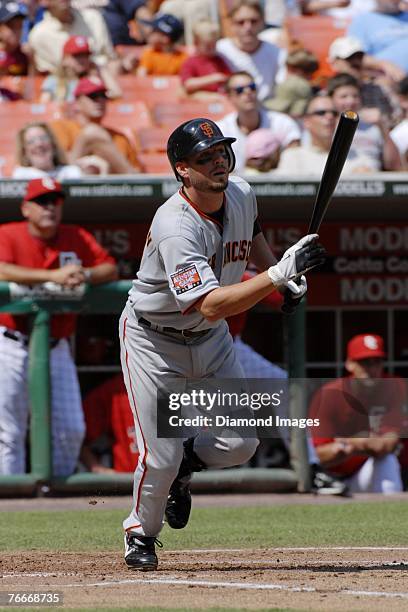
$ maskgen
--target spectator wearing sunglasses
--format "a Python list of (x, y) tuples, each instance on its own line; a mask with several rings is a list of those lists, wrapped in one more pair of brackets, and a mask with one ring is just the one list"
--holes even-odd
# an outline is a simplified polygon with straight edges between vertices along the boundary
[(105, 83), (99, 77), (86, 77), (80, 80), (74, 92), (75, 102), (75, 114), (74, 119), (59, 119), (52, 122), (51, 126), (57, 137), (59, 143), (68, 154), (72, 163), (77, 163), (81, 160), (91, 157), (103, 162), (106, 169), (96, 173), (119, 174), (132, 174), (142, 171), (135, 149), (125, 134), (111, 127), (104, 124), (108, 101)]
[(234, 0), (228, 15), (230, 21), (232, 36), (218, 40), (216, 47), (217, 53), (223, 57), (229, 66), (232, 72), (245, 71), (251, 75), (257, 87), (257, 94), (260, 101), (273, 97), (277, 73), (283, 60), (279, 48), (275, 45), (260, 39), (259, 34), (265, 27), (262, 5), (256, 0)]
[(16, 179), (22, 179), (26, 180), (48, 176), (59, 180), (68, 179), (76, 179), (82, 176), (81, 168), (77, 165), (68, 165), (66, 156), (58, 144), (54, 135), (48, 124), (41, 122), (33, 122), (28, 124), (18, 131), (16, 138), (17, 145), (16, 150), (17, 165), (13, 172), (12, 177)]
[[(337, 124), (339, 115), (330, 96), (326, 94), (319, 94), (310, 99), (306, 107), (303, 122), (304, 127), (308, 134), (306, 141), (299, 147), (287, 149), (282, 153), (275, 175), (315, 176), (321, 178), (327, 157)], [(347, 159), (342, 174), (350, 174), (358, 172), (370, 172), (369, 158), (356, 152)]]
[(357, 112), (361, 118), (353, 140), (350, 155), (357, 154), (363, 154), (369, 159), (371, 171), (398, 171), (402, 170), (402, 162), (398, 149), (390, 136), (389, 123), (378, 107), (363, 107), (361, 93), (361, 84), (355, 77), (346, 73), (341, 73), (328, 80), (327, 90), (332, 99), (335, 109), (340, 113), (347, 110), (351, 110)]
[[(63, 291), (74, 292), (84, 283), (97, 284), (117, 279), (117, 269), (114, 259), (96, 241), (91, 234), (79, 227), (61, 224), (64, 196), (62, 185), (50, 177), (33, 179), (28, 184), (21, 208), (24, 221), (3, 224), (0, 229), (0, 279), (56, 293)], [(29, 401), (27, 384), (28, 368), (28, 349), (30, 329), (27, 315), (13, 315), (5, 313), (0, 315), (0, 474), (20, 474), (26, 471), (25, 447), (29, 416)], [(84, 434), (84, 423), (78, 379), (68, 340), (75, 330), (76, 319), (73, 313), (51, 315), (50, 336), (50, 380), (52, 425), (53, 473), (57, 476), (68, 476), (75, 470)]]
[(236, 110), (222, 118), (218, 123), (223, 133), (230, 137), (236, 138), (236, 142), (232, 145), (236, 158), (235, 172), (239, 174), (245, 168), (246, 152), (246, 141), (250, 133), (260, 128), (268, 129), (278, 139), (280, 150), (300, 144), (301, 132), (296, 122), (286, 114), (277, 111), (267, 110), (262, 107), (257, 97), (257, 87), (252, 77), (249, 73), (243, 71), (232, 74), (226, 82), (226, 91), (229, 99)]

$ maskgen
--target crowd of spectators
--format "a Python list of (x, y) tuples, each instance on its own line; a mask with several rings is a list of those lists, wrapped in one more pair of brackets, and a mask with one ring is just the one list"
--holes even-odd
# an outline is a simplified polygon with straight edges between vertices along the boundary
[[(205, 114), (218, 121), (227, 135), (237, 137), (238, 173), (254, 167), (254, 157), (246, 158), (245, 143), (248, 135), (256, 129), (267, 129), (272, 132), (275, 158), (268, 172), (296, 170), (296, 164), (286, 164), (296, 153), (281, 155), (288, 147), (318, 147), (322, 158), (328, 147), (317, 143), (310, 124), (320, 116), (307, 111), (316, 95), (330, 95), (334, 104), (333, 124), (344, 109), (358, 110), (361, 120), (352, 155), (362, 163), (350, 163), (347, 170), (353, 174), (386, 170), (399, 171), (407, 169), (407, 104), (408, 4), (400, 0), (237, 0), (185, 0), (26, 0), (22, 2), (0, 0), (0, 98), (4, 110), (15, 101), (50, 104), (50, 129), (55, 131), (57, 143), (66, 155), (66, 163), (79, 165), (83, 174), (132, 174), (147, 171), (138, 157), (138, 134), (130, 116), (127, 131), (104, 119), (107, 103), (116, 109), (120, 104), (138, 101), (139, 78), (163, 79), (176, 76), (180, 108), (188, 102), (192, 116)], [(294, 18), (310, 24), (315, 19), (325, 19), (326, 28), (332, 28), (333, 37), (319, 53), (291, 34), (290, 23)], [(166, 130), (170, 133), (174, 126), (154, 117), (153, 107), (157, 100), (143, 96), (153, 125), (164, 128), (163, 139), (156, 152), (164, 152)], [(233, 111), (222, 116), (216, 109), (217, 100)], [(14, 165), (23, 166), (17, 157), (22, 143), (17, 143)], [(11, 169), (7, 175), (19, 176), (20, 168)], [(88, 83), (103, 82), (98, 91)], [(0, 149), (0, 156), (10, 157), (10, 151)], [(166, 102), (167, 88), (163, 86), (162, 104)], [(318, 175), (321, 168), (320, 164), (309, 170)], [(52, 122), (65, 122), (59, 130)], [(322, 125), (328, 116), (320, 115)]]

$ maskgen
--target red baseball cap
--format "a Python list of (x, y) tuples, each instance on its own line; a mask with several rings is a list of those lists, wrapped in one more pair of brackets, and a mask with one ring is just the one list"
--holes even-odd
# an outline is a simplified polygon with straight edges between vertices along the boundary
[(85, 77), (80, 79), (75, 89), (74, 93), (74, 97), (77, 98), (83, 95), (88, 96), (95, 93), (100, 92), (106, 93), (107, 91), (106, 87), (104, 83), (100, 78), (96, 77)]
[(33, 179), (28, 183), (23, 201), (35, 201), (35, 199), (46, 194), (55, 193), (59, 194), (64, 198), (64, 192), (61, 184), (48, 176), (43, 178)]
[(83, 36), (72, 36), (67, 39), (64, 45), (63, 50), (63, 55), (75, 55), (79, 54), (86, 53), (90, 54), (90, 49), (87, 38)]
[(363, 359), (379, 357), (385, 357), (384, 344), (383, 338), (381, 336), (372, 334), (363, 334), (352, 337), (347, 346), (347, 359), (357, 361)]

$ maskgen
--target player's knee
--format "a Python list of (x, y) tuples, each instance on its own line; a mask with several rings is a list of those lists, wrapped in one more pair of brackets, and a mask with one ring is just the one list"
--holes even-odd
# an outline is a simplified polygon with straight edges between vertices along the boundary
[(259, 440), (255, 438), (232, 438), (228, 440), (229, 450), (228, 448), (229, 465), (240, 465), (249, 461), (254, 454), (259, 443)]

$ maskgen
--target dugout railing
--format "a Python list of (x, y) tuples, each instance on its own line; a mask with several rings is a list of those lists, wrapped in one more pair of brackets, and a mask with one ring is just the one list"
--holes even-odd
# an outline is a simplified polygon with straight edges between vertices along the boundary
[[(31, 473), (15, 475), (0, 475), (0, 497), (13, 496), (29, 496), (51, 494), (108, 494), (131, 493), (134, 474), (110, 474), (76, 473), (68, 477), (54, 477), (52, 469), (52, 457), (49, 355), (50, 317), (53, 313), (72, 312), (87, 314), (119, 314), (123, 308), (131, 281), (122, 280), (94, 287), (84, 286), (82, 291), (67, 295), (56, 289), (34, 291), (12, 283), (0, 282), (0, 312), (30, 315), (32, 322), (29, 345), (28, 388), (31, 405), (29, 436), (30, 459)], [(207, 470), (194, 475), (193, 490), (203, 492), (250, 492), (307, 491), (311, 489), (305, 436), (299, 430), (294, 432), (291, 453), (294, 470), (275, 468), (235, 468), (224, 470)], [(288, 368), (291, 381), (290, 410), (292, 416), (304, 416), (306, 408), (300, 390), (296, 385), (296, 378), (303, 378), (305, 369), (305, 305), (301, 306), (294, 315), (285, 318), (285, 328)]]

